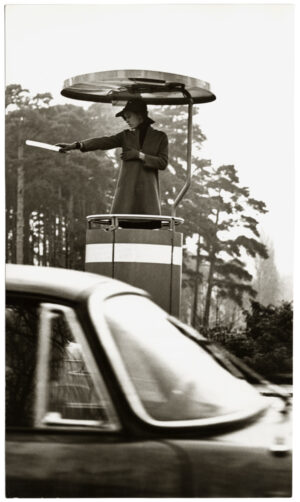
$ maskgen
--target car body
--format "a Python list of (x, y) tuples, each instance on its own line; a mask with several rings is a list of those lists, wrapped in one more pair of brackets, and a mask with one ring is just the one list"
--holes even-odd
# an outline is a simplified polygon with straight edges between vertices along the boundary
[(47, 267), (7, 265), (6, 274), (7, 293), (6, 314), (6, 496), (12, 497), (291, 497), (291, 480), (290, 421), (286, 408), (280, 399), (263, 397), (247, 382), (233, 375), (218, 363), (201, 335), (193, 335), (190, 328), (166, 313), (152, 302), (147, 293), (115, 280), (94, 274)]

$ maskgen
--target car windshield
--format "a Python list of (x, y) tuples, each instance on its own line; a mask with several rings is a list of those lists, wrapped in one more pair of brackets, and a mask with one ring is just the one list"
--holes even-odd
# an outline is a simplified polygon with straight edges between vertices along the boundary
[(168, 320), (167, 314), (148, 299), (133, 295), (121, 295), (106, 300), (104, 310), (105, 318), (133, 386), (148, 415), (157, 420), (164, 421), (172, 421), (223, 417), (229, 414), (244, 413), (262, 407), (261, 396), (246, 382), (235, 377), (219, 365), (210, 354), (195, 342), (187, 337)]

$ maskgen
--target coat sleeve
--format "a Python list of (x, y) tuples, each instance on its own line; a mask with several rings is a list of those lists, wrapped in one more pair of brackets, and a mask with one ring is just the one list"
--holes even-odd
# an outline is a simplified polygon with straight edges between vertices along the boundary
[(162, 132), (162, 137), (157, 155), (150, 155), (145, 153), (145, 157), (144, 164), (146, 168), (149, 168), (163, 170), (167, 167), (168, 161), (168, 138), (166, 134)]
[(115, 148), (122, 147), (123, 145), (123, 136), (122, 132), (118, 133), (118, 134), (111, 136), (98, 138), (94, 138), (88, 139), (81, 141), (82, 146), (81, 149), (82, 152), (86, 152), (96, 150), (107, 150)]

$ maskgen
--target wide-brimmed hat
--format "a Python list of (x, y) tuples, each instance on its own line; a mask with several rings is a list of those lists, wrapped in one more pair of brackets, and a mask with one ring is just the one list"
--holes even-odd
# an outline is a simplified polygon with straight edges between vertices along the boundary
[(123, 110), (122, 110), (115, 115), (117, 117), (122, 116), (124, 119), (124, 114), (126, 111), (135, 113), (143, 115), (143, 116), (148, 118), (148, 119), (151, 123), (155, 123), (152, 119), (148, 117), (148, 112), (146, 103), (140, 100), (131, 100), (127, 102), (127, 103)]

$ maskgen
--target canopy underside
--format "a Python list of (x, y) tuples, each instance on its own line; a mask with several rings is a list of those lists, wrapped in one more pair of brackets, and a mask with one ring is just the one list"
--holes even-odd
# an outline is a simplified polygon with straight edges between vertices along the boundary
[(191, 96), (194, 104), (214, 101), (216, 97), (210, 90), (210, 86), (207, 82), (186, 76), (168, 73), (144, 70), (115, 70), (111, 71), (97, 72), (73, 77), (64, 82), (64, 87), (61, 93), (63, 96), (75, 99), (96, 102), (119, 104), (122, 105), (129, 100), (139, 99), (150, 105), (179, 104), (188, 104)]

